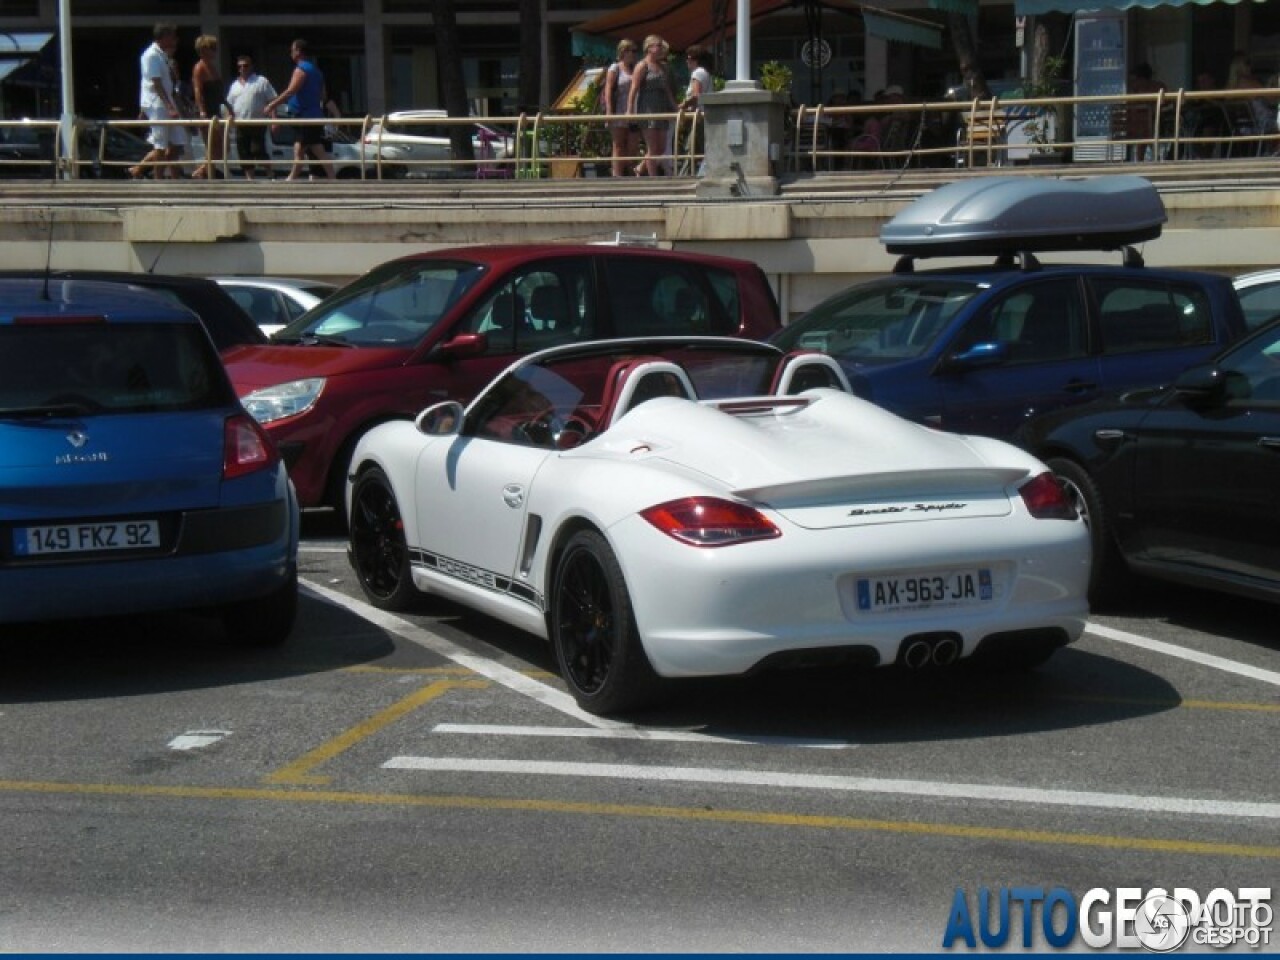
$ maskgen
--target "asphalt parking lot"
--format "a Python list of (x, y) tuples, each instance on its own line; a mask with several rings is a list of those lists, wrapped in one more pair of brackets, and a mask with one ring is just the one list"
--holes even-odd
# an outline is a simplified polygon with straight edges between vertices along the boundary
[(1280, 726), (1280, 650), (1271, 606), (1154, 585), (1094, 617), (1084, 639), (1026, 677), (958, 670), (932, 675), (801, 671), (746, 680), (687, 683), (670, 703), (643, 715), (608, 721), (580, 712), (557, 679), (542, 643), (449, 603), (427, 600), (410, 616), (383, 615), (362, 602), (332, 518), (308, 514), (301, 555), (305, 592), (294, 637), (282, 650), (248, 653), (227, 644), (213, 623), (177, 616), (6, 631), (0, 657), (0, 811), (8, 825), (0, 849), (0, 948), (8, 950), (166, 949), (557, 950), (938, 950), (955, 890), (990, 886), (1145, 887), (1236, 888), (1271, 884), (1280, 854), (1280, 802), (1274, 757)]

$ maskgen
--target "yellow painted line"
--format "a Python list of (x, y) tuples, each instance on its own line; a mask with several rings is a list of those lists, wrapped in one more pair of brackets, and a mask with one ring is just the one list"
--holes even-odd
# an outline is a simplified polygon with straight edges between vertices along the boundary
[(453, 667), (433, 667), (405, 668), (389, 667), (373, 665), (354, 665), (341, 668), (342, 673), (360, 673), (394, 675), (451, 676), (457, 676), (466, 677), (475, 676), (475, 672), (469, 668), (457, 666)]
[(1058, 699), (1087, 702), (1142, 706), (1163, 707), (1170, 709), (1183, 709), (1268, 713), (1280, 713), (1280, 704), (1202, 700), (1177, 700), (1165, 698), (1142, 698), (1076, 694), (1063, 694)]
[(555, 801), (538, 799), (416, 795), (254, 788), (95, 784), (0, 780), (0, 793), (176, 799), (264, 801), (286, 803), (400, 807), (643, 818), (880, 833), (1043, 845), (1259, 859), (1280, 860), (1280, 847), (975, 826), (752, 811)]
[(264, 782), (274, 784), (305, 785), (324, 785), (332, 781), (330, 777), (313, 775), (309, 771), (346, 751), (357, 743), (398, 720), (410, 712), (455, 688), (479, 689), (488, 686), (488, 681), (460, 680), (439, 680), (423, 687), (387, 708), (314, 749), (277, 771), (264, 778)]

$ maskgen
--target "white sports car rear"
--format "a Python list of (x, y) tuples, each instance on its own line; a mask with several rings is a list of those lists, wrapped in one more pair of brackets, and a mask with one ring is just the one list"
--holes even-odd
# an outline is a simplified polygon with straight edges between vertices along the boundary
[(765, 344), (715, 338), (656, 338), (569, 345), (534, 354), (509, 367), (465, 409), (449, 401), (424, 410), (415, 422), (385, 423), (366, 434), (355, 451), (348, 488), (351, 561), (367, 597), (380, 608), (405, 609), (422, 591), (445, 596), (550, 640), (568, 687), (585, 709), (605, 714), (636, 705), (658, 693), (664, 678), (739, 674), (780, 664), (842, 662), (940, 669), (966, 656), (1032, 666), (1081, 635), (1087, 613), (1089, 535), (1055, 479), (1038, 460), (1000, 441), (942, 433), (911, 423), (849, 394), (838, 364), (819, 354), (788, 355)]

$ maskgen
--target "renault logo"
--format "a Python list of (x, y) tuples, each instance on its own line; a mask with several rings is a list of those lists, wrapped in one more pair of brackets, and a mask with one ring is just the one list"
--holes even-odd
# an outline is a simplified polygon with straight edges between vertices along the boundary
[(66, 438), (70, 445), (77, 449), (81, 448), (87, 443), (89, 438), (87, 433), (80, 429), (75, 429), (68, 433)]

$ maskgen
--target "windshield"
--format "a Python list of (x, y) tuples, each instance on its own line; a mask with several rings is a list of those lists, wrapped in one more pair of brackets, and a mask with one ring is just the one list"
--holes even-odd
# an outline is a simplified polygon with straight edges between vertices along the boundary
[(971, 281), (914, 277), (893, 277), (856, 286), (820, 304), (807, 315), (780, 332), (773, 342), (785, 350), (816, 349), (843, 359), (879, 360), (898, 360), (914, 358), (924, 353), (963, 306), (984, 290), (984, 285)]
[(477, 263), (446, 261), (412, 261), (391, 263), (372, 271), (301, 316), (272, 338), (277, 343), (321, 343), (363, 347), (412, 346), (420, 342), (483, 275), (485, 268)]

